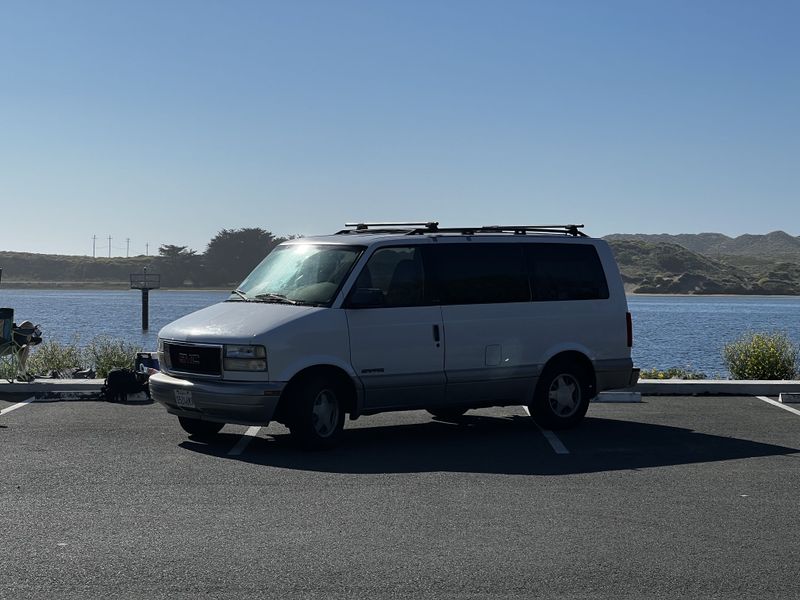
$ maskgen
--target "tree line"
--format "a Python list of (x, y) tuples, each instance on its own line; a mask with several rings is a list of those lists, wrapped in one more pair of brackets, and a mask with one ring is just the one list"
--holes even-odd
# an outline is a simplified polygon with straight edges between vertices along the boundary
[(251, 270), (277, 245), (290, 238), (275, 236), (272, 232), (259, 228), (243, 228), (239, 229), (223, 229), (210, 240), (204, 253), (200, 253), (186, 246), (164, 244), (159, 247), (159, 255), (154, 262), (152, 271), (161, 273), (162, 286), (223, 286), (234, 285), (242, 281)]
[(161, 274), (161, 287), (226, 287), (238, 284), (275, 246), (289, 238), (279, 237), (261, 228), (222, 229), (208, 244), (205, 252), (200, 253), (188, 247), (169, 244), (161, 245), (157, 256), (114, 257), (108, 258), (27, 253), (0, 250), (0, 265), (3, 287), (50, 285), (87, 285), (97, 287), (128, 287), (130, 274), (142, 272), (145, 267), (149, 273)]

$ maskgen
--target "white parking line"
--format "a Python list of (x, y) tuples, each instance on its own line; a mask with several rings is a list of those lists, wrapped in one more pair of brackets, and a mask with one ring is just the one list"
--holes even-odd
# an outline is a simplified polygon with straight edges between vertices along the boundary
[[(571, 454), (568, 450), (554, 432), (544, 429), (536, 423), (534, 422), (545, 438), (551, 446), (556, 454), (563, 455)], [(531, 415), (527, 406), (522, 407), (528, 416)]]
[(228, 452), (228, 456), (237, 456), (242, 453), (253, 438), (257, 435), (261, 428), (260, 426), (253, 426), (248, 428), (236, 445)]
[(799, 416), (800, 416), (800, 410), (798, 410), (785, 404), (776, 401), (764, 396), (756, 396), (758, 399), (783, 409)]
[(0, 416), (4, 415), (24, 406), (34, 401), (36, 397), (32, 396), (24, 401), (14, 404), (4, 409), (0, 410)]

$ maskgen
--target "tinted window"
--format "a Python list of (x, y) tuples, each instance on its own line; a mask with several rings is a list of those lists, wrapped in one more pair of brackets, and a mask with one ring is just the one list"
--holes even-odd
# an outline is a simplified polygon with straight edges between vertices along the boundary
[(396, 247), (379, 249), (371, 257), (358, 277), (350, 297), (359, 289), (381, 290), (384, 307), (416, 306), (425, 304), (425, 270), (422, 258), (421, 248), (414, 246), (409, 247)]
[(526, 246), (533, 298), (536, 301), (579, 300), (602, 299), (608, 298), (609, 294), (604, 272), (595, 248), (591, 245), (577, 244), (531, 244)]
[(441, 304), (471, 304), (517, 302), (531, 300), (528, 279), (525, 271), (523, 254), (521, 245), (503, 244), (465, 243), (467, 244), (444, 244), (430, 247), (437, 266), (438, 295)]

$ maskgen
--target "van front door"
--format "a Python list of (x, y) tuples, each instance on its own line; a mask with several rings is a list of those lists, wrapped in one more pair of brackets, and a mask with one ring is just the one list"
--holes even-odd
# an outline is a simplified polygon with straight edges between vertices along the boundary
[(360, 274), (345, 304), (350, 337), (351, 363), (365, 390), (364, 411), (434, 406), (444, 402), (445, 379), (444, 368), (444, 333), (440, 306), (427, 305), (426, 270), (421, 246), (404, 246), (377, 249)]

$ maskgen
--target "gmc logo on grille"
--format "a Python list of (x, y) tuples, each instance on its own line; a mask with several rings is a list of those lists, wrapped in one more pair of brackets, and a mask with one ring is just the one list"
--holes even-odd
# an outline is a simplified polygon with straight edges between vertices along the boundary
[(178, 360), (181, 364), (190, 365), (200, 365), (200, 354), (184, 353), (178, 353)]

